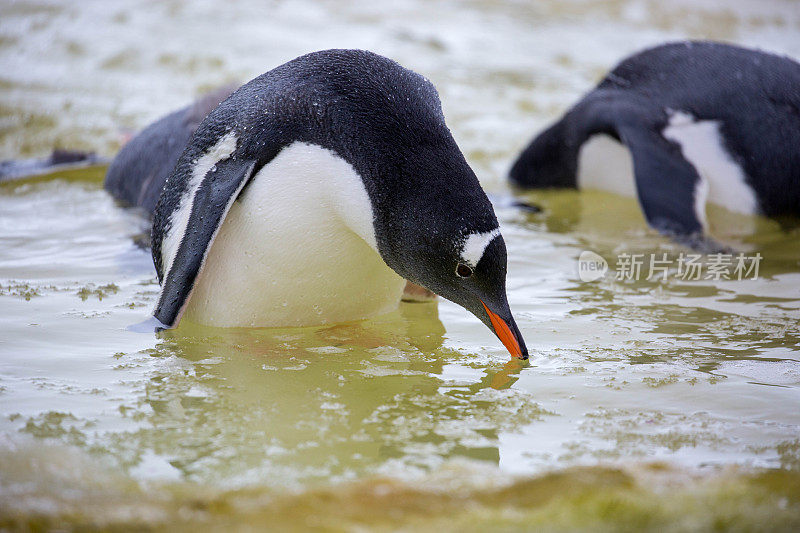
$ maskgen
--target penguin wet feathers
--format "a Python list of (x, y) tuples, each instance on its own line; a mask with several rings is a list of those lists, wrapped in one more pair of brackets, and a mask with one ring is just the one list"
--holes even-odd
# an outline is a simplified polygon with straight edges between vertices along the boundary
[(510, 311), (505, 291), (506, 249), (491, 205), (447, 128), (436, 91), (428, 80), (388, 59), (366, 51), (330, 50), (299, 57), (243, 85), (209, 114), (196, 131), (166, 183), (155, 211), (152, 233), (152, 251), (162, 289), (154, 315), (164, 326), (175, 327), (183, 316), (200, 323), (219, 326), (304, 326), (361, 319), (389, 311), (397, 306), (407, 279), (465, 307), (494, 331), (513, 356), (527, 358), (526, 346)]
[(155, 121), (126, 143), (114, 158), (107, 171), (104, 182), (104, 188), (123, 204), (140, 208), (151, 218), (167, 177), (173, 168), (187, 143), (205, 116), (237, 87), (230, 85), (224, 85), (206, 94), (190, 105)]
[(720, 43), (708, 42), (679, 42), (656, 46), (625, 59), (558, 121), (535, 138), (518, 157), (510, 171), (510, 181), (522, 187), (593, 187), (636, 195), (649, 225), (687, 245), (706, 251), (720, 248), (708, 237), (712, 226), (706, 218), (706, 203), (714, 203), (736, 213), (771, 216), (800, 216), (800, 64), (786, 57)]

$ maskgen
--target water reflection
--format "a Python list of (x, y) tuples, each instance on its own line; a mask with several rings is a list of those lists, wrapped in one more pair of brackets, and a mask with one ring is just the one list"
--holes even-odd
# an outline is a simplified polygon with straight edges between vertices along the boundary
[(124, 416), (138, 420), (139, 430), (112, 436), (112, 448), (133, 467), (149, 454), (165, 457), (183, 476), (248, 481), (266, 477), (278, 484), (329, 478), (348, 478), (375, 471), (427, 469), (448, 458), (461, 457), (499, 463), (498, 434), (501, 430), (529, 424), (544, 413), (523, 394), (509, 389), (523, 365), (515, 359), (497, 371), (465, 367), (465, 355), (443, 347), (445, 330), (435, 304), (403, 304), (398, 312), (376, 320), (314, 328), (279, 329), (215, 329), (188, 324), (162, 334), (162, 341), (148, 355), (164, 361), (147, 379), (135, 404), (123, 407)]
[[(498, 210), (510, 252), (509, 291), (523, 331), (535, 342), (531, 368), (510, 360), (475, 318), (451, 304), (404, 304), (397, 313), (371, 321), (306, 329), (217, 329), (187, 325), (160, 335), (130, 333), (125, 327), (144, 318), (158, 294), (148, 254), (131, 244), (137, 217), (115, 207), (98, 185), (57, 182), (22, 185), (4, 197), (3, 223), (15, 232), (0, 258), (0, 270), (7, 278), (0, 289), (10, 326), (2, 387), (6, 430), (75, 445), (127, 467), (137, 477), (164, 476), (233, 485), (244, 483), (291, 485), (359, 477), (376, 471), (404, 476), (455, 459), (474, 459), (502, 466), (504, 471), (527, 472), (596, 459), (660, 456), (693, 464), (703, 461), (777, 461), (777, 447), (797, 433), (797, 411), (785, 408), (797, 402), (799, 330), (798, 313), (797, 234), (769, 227), (752, 244), (764, 257), (759, 281), (578, 281), (574, 261), (582, 249), (592, 249), (610, 260), (620, 252), (680, 251), (646, 228), (632, 199), (592, 199), (592, 193), (541, 193), (544, 213), (531, 215), (506, 206)], [(31, 207), (59, 214), (58, 224), (23, 216)], [(112, 283), (117, 289), (102, 296), (79, 297), (84, 287), (89, 292)], [(38, 254), (47, 245), (65, 261), (63, 267)], [(49, 336), (30, 335), (30, 321), (41, 325)], [(93, 205), (94, 218), (72, 214)], [(602, 202), (619, 208), (586, 212)], [(547, 230), (569, 226), (569, 233)]]

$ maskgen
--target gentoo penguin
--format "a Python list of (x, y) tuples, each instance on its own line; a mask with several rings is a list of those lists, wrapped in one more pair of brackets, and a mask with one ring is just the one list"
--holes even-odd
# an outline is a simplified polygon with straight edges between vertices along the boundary
[(224, 99), (232, 93), (236, 86), (228, 85), (218, 88), (200, 98), (192, 104), (168, 115), (151, 124), (125, 144), (109, 165), (103, 186), (117, 199), (130, 206), (141, 207), (151, 218), (166, 180), (194, 132), (208, 113)]
[[(233, 85), (225, 85), (206, 94), (190, 105), (171, 113), (149, 125), (125, 144), (108, 166), (103, 187), (124, 205), (140, 208), (152, 219), (158, 199), (169, 175), (194, 132), (208, 113), (238, 87)], [(409, 302), (428, 302), (436, 299), (436, 294), (408, 280), (401, 300)], [(137, 243), (149, 247), (149, 231), (145, 240), (144, 238)], [(3, 179), (3, 163), (0, 163), (0, 180)]]
[(304, 326), (361, 319), (389, 311), (397, 307), (406, 278), (468, 309), (494, 331), (512, 355), (527, 359), (527, 348), (510, 311), (505, 290), (506, 249), (493, 208), (445, 124), (437, 92), (428, 80), (388, 59), (366, 51), (330, 50), (305, 55), (267, 72), (239, 88), (208, 115), (194, 133), (167, 180), (155, 210), (151, 237), (153, 257), (162, 287), (154, 316), (165, 327), (175, 327), (183, 316), (197, 323), (218, 326)]
[[(599, 84), (558, 121), (531, 141), (510, 169), (510, 180), (520, 187), (598, 187), (620, 192), (635, 191), (648, 223), (660, 232), (676, 237), (679, 241), (701, 249), (711, 242), (707, 237), (706, 202), (714, 203), (735, 212), (771, 216), (800, 214), (800, 64), (786, 57), (714, 42), (682, 42), (662, 45), (633, 55), (616, 66)], [(622, 164), (616, 167), (612, 152), (622, 155)]]

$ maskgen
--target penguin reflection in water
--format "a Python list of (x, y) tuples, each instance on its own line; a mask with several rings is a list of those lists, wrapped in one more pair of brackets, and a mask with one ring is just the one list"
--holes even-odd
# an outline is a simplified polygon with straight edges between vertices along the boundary
[(775, 217), (800, 215), (800, 64), (788, 58), (729, 45), (710, 42), (684, 42), (661, 45), (626, 58), (562, 118), (538, 136), (521, 153), (509, 173), (513, 184), (531, 188), (565, 187), (578, 188), (598, 188), (637, 196), (647, 221), (655, 229), (683, 243), (707, 252), (720, 247), (707, 237), (710, 227), (706, 217), (706, 203), (714, 203), (735, 213)]
[[(511, 313), (506, 296), (506, 249), (492, 206), (445, 124), (437, 92), (428, 80), (386, 58), (365, 51), (331, 50), (305, 55), (265, 73), (236, 90), (200, 123), (167, 180), (154, 211), (151, 239), (153, 258), (162, 287), (154, 315), (163, 327), (175, 327), (183, 316), (196, 323), (225, 327), (248, 326), (305, 326), (362, 319), (391, 311), (399, 305), (407, 279), (466, 308), (492, 329), (513, 356), (527, 358), (527, 348)], [(131, 189), (160, 187), (158, 179), (131, 185)], [(153, 190), (137, 190), (138, 197), (149, 198)]]

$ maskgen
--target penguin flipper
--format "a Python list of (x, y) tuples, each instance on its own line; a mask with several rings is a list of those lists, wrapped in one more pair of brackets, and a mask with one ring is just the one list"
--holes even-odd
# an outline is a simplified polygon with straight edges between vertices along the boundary
[(632, 156), (637, 194), (641, 207), (650, 226), (662, 233), (681, 241), (687, 239), (695, 240), (703, 234), (704, 226), (700, 218), (705, 208), (704, 198), (696, 198), (696, 191), (701, 179), (693, 165), (684, 158), (679, 147), (666, 140), (655, 129), (632, 126), (623, 126), (618, 128), (620, 138), (630, 151)]
[(216, 235), (233, 203), (252, 176), (256, 161), (229, 158), (216, 164), (216, 169), (206, 175), (194, 196), (186, 231), (164, 279), (158, 303), (153, 316), (169, 328), (177, 326), (198, 275), (207, 256)]

